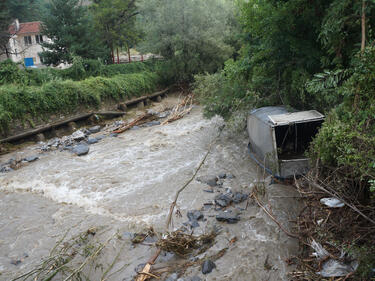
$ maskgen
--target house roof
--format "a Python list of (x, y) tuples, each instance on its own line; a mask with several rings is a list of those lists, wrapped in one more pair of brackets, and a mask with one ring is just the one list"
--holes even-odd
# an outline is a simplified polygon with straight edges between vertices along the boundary
[(20, 28), (18, 32), (17, 33), (15, 24), (10, 25), (9, 29), (9, 33), (11, 34), (15, 34), (20, 35), (34, 33), (40, 33), (41, 29), (41, 22), (39, 21), (34, 21), (36, 22), (32, 22), (20, 23)]

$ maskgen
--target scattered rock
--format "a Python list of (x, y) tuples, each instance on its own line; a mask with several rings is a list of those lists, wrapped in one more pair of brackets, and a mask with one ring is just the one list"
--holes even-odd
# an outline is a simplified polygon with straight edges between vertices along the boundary
[(198, 177), (197, 180), (198, 181), (202, 183), (204, 183), (212, 187), (218, 186), (217, 185), (217, 177), (215, 176), (200, 176), (202, 177)]
[(37, 156), (31, 156), (24, 158), (24, 161), (31, 162), (33, 162), (39, 159), (39, 157)]
[(194, 277), (191, 277), (190, 281), (202, 281), (202, 279), (201, 278), (197, 276), (192, 276)]
[(0, 168), (0, 172), (3, 173), (5, 173), (13, 171), (13, 169), (11, 167), (7, 166), (1, 166)]
[(246, 200), (247, 200), (248, 196), (249, 195), (241, 192), (235, 192), (233, 198), (233, 202), (237, 204), (238, 203), (240, 203)]
[(189, 221), (189, 223), (191, 227), (191, 228), (195, 228), (200, 226), (197, 220), (191, 220), (193, 221)]
[(202, 272), (203, 274), (207, 274), (211, 273), (214, 268), (216, 268), (216, 267), (215, 263), (210, 260), (206, 260), (203, 264), (202, 267)]
[(80, 141), (85, 139), (86, 137), (86, 136), (82, 130), (78, 130), (72, 134), (71, 137), (74, 141)]
[(193, 220), (197, 221), (201, 219), (203, 219), (204, 215), (198, 210), (192, 210), (194, 211), (189, 211), (187, 214), (187, 216), (190, 222), (191, 221), (195, 221)]
[(194, 228), (198, 227), (200, 226), (197, 220), (191, 220), (193, 221), (188, 220), (190, 221), (184, 223), (182, 224), (186, 227), (189, 227), (189, 225), (191, 229)]
[(212, 190), (202, 190), (205, 192), (209, 193), (213, 193), (215, 192), (211, 189)]
[(88, 154), (89, 150), (89, 146), (87, 144), (81, 143), (77, 145), (73, 148), (72, 152), (73, 151), (77, 156), (82, 156)]
[(233, 200), (229, 194), (220, 194), (215, 197), (215, 201), (216, 205), (220, 206), (221, 207), (226, 207), (230, 205), (230, 204)]
[(223, 222), (226, 222), (230, 224), (234, 224), (236, 223), (240, 220), (239, 216), (231, 211), (225, 211), (227, 212), (223, 212), (219, 213), (216, 217), (216, 220)]
[(97, 138), (89, 137), (87, 143), (91, 145), (92, 144), (98, 143), (98, 139)]
[(101, 136), (97, 136), (96, 139), (99, 141), (107, 137), (104, 135), (99, 135)]
[(92, 134), (100, 132), (101, 128), (98, 124), (97, 126), (94, 126), (90, 128), (88, 128), (88, 131)]
[(141, 128), (138, 126), (134, 126), (129, 130), (137, 130)]
[(58, 147), (61, 143), (60, 139), (58, 138), (52, 138), (54, 139), (50, 139), (47, 143), (47, 146), (50, 147)]
[(113, 137), (118, 137), (118, 134), (116, 133), (112, 133), (108, 136)]

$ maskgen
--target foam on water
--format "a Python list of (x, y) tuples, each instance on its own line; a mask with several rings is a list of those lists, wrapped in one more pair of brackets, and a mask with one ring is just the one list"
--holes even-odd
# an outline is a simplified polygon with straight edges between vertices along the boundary
[[(73, 204), (83, 208), (90, 213), (110, 216), (123, 221), (142, 221), (148, 223), (165, 213), (176, 188), (175, 182), (179, 182), (191, 175), (202, 157), (212, 136), (217, 135), (218, 126), (222, 121), (218, 119), (207, 120), (202, 119), (200, 114), (193, 114), (178, 122), (167, 125), (130, 131), (117, 138), (108, 138), (90, 147), (90, 152), (87, 156), (77, 157), (67, 152), (55, 152), (49, 153), (38, 161), (28, 166), (0, 177), (0, 190), (16, 192), (20, 191), (38, 193), (59, 203)], [(152, 213), (149, 206), (142, 207), (146, 200), (150, 201), (150, 195), (155, 202)]]

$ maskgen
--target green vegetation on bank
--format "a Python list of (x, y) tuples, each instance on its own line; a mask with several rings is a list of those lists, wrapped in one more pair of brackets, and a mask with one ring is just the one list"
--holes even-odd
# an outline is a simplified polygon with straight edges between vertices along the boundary
[(10, 123), (16, 120), (26, 120), (33, 117), (37, 118), (60, 112), (73, 112), (81, 107), (94, 108), (99, 107), (101, 102), (108, 100), (118, 101), (135, 97), (152, 92), (162, 85), (162, 76), (151, 70), (158, 68), (154, 62), (128, 64), (124, 65), (103, 65), (93, 61), (77, 63), (67, 70), (45, 69), (20, 70), (14, 63), (7, 61), (0, 64), (1, 83), (0, 90), (0, 134), (5, 134)]
[(76, 81), (82, 80), (91, 77), (101, 76), (105, 77), (109, 77), (120, 74), (127, 74), (145, 71), (149, 71), (153, 72), (160, 63), (154, 61), (140, 62), (136, 62), (129, 64), (119, 64), (105, 65), (98, 60), (83, 59), (75, 56), (73, 65), (69, 68), (60, 70), (60, 69), (49, 68), (35, 69), (22, 69), (16, 64), (9, 60), (0, 62), (0, 85), (9, 84), (27, 85), (34, 86), (39, 86), (52, 80), (65, 80), (70, 79)]

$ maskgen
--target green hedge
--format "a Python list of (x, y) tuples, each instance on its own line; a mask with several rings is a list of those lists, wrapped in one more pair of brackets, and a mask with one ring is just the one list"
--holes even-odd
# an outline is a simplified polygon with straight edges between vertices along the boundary
[(138, 73), (116, 75), (110, 78), (106, 77), (93, 77), (80, 81), (64, 80), (57, 80), (44, 84), (40, 87), (34, 86), (28, 86), (8, 85), (0, 87), (0, 133), (4, 134), (13, 120), (25, 120), (27, 115), (40, 116), (60, 112), (71, 112), (75, 110), (80, 106), (93, 107), (98, 107), (103, 100), (115, 100), (126, 99), (154, 91), (159, 83), (159, 78), (157, 74), (145, 71)]
[(11, 84), (34, 86), (40, 86), (46, 83), (56, 80), (71, 80), (78, 81), (86, 79), (90, 77), (97, 77), (99, 76), (110, 77), (121, 74), (128, 74), (149, 71), (153, 72), (155, 69), (156, 62), (152, 60), (145, 62), (136, 62), (128, 64), (122, 64), (104, 65), (98, 60), (89, 60), (76, 57), (71, 67), (63, 70), (51, 68), (33, 69), (30, 68), (26, 69), (22, 69), (15, 63), (9, 60), (0, 62), (0, 85)]

